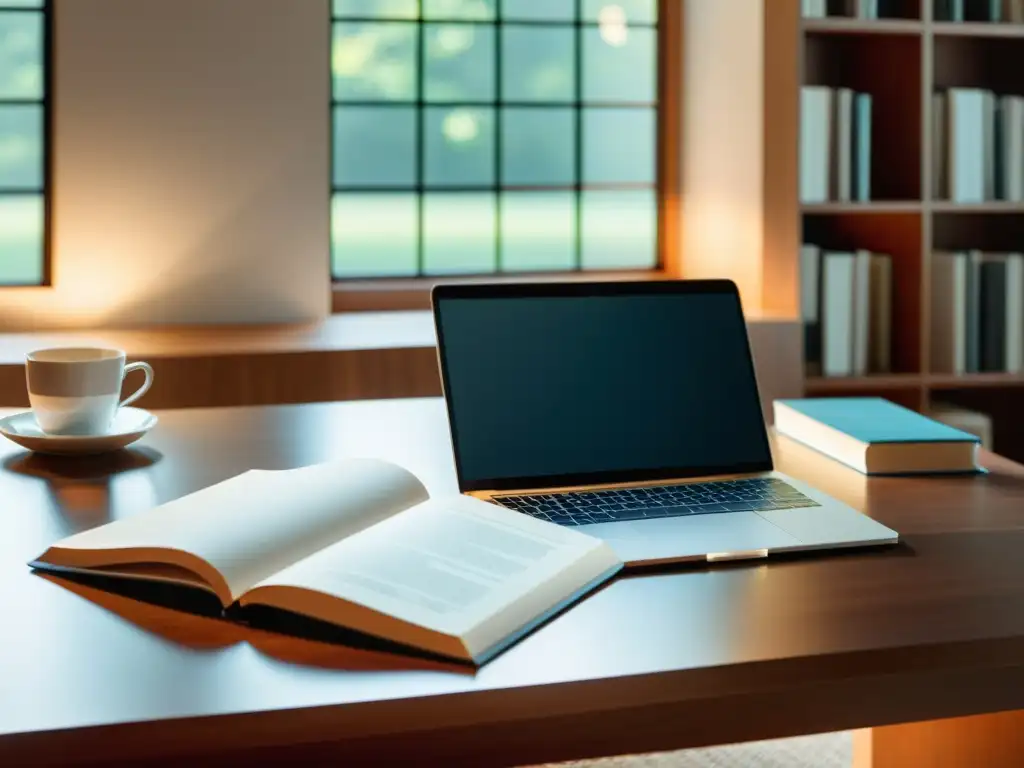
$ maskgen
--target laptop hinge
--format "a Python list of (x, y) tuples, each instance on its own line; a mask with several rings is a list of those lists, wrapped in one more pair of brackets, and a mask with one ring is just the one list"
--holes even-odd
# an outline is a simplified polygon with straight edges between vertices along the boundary
[(730, 552), (707, 553), (706, 558), (707, 562), (716, 562), (753, 559), (768, 558), (768, 549), (760, 549)]

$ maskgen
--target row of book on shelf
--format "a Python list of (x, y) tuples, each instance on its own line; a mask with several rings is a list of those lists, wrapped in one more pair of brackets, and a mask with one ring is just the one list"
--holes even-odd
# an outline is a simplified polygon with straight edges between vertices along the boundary
[[(1024, 202), (1024, 96), (1015, 94), (999, 95), (987, 90), (972, 88), (953, 88), (934, 94), (932, 100), (932, 197), (960, 203), (972, 203), (996, 200)], [(801, 93), (800, 147), (800, 196), (803, 203), (866, 201), (871, 200), (872, 96), (846, 88), (831, 88), (824, 86), (803, 86)]]
[(934, 0), (933, 18), (938, 21), (946, 21), (959, 22), (969, 21), (1023, 23), (1024, 19), (1024, 0)]
[(889, 372), (891, 365), (892, 267), (889, 255), (864, 250), (850, 251), (827, 251), (814, 244), (804, 244), (801, 249), (801, 311), (804, 324), (806, 364), (808, 375), (853, 376)]
[(953, 252), (944, 251), (933, 254), (931, 269), (931, 369), (937, 372), (957, 374), (983, 372), (1018, 372), (1024, 369), (1024, 253), (995, 253), (970, 250)]
[(850, 16), (854, 18), (879, 18), (894, 15), (898, 10), (899, 0), (800, 0), (800, 13), (805, 18), (824, 18), (828, 16)]
[[(1024, 23), (1024, 0), (934, 0), (933, 18), (938, 21), (962, 22), (967, 21)], [(902, 0), (801, 0), (801, 13), (804, 18), (848, 17), (867, 19), (894, 18), (900, 16)]]
[(1024, 202), (1024, 95), (998, 95), (990, 91), (971, 88), (954, 88), (933, 95), (932, 113), (933, 197), (964, 203), (999, 200)]
[[(1024, 254), (969, 251), (935, 251), (930, 268), (930, 370), (937, 373), (1024, 372)], [(800, 248), (801, 312), (804, 325), (807, 374), (840, 377), (887, 373), (891, 370), (893, 285), (891, 256), (866, 250), (844, 251), (826, 250), (809, 243)]]
[(872, 98), (870, 94), (856, 92), (848, 88), (832, 88), (825, 86), (804, 86), (801, 91), (800, 144), (800, 171), (799, 180), (801, 201), (807, 203), (834, 201), (867, 201), (871, 199)]

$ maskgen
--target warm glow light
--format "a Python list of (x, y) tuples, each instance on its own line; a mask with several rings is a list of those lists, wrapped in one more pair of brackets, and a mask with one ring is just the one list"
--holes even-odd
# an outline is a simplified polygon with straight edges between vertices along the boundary
[(628, 39), (628, 30), (626, 14), (623, 8), (617, 5), (609, 5), (602, 7), (598, 15), (599, 33), (603, 41), (612, 46), (619, 47), (625, 45)]

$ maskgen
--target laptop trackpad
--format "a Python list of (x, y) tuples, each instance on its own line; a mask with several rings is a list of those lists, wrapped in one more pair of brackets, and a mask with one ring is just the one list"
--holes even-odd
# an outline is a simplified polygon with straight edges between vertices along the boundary
[(700, 556), (710, 553), (721, 553), (800, 546), (801, 541), (751, 511), (733, 513), (689, 516), (581, 527), (581, 531), (600, 536), (611, 544), (619, 556), (628, 562), (659, 559)]

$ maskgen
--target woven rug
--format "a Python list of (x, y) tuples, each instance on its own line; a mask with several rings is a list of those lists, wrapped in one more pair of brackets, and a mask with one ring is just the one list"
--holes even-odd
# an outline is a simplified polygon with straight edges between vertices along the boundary
[(535, 768), (850, 768), (852, 761), (852, 734), (844, 732), (680, 751), (627, 756), (570, 762)]

